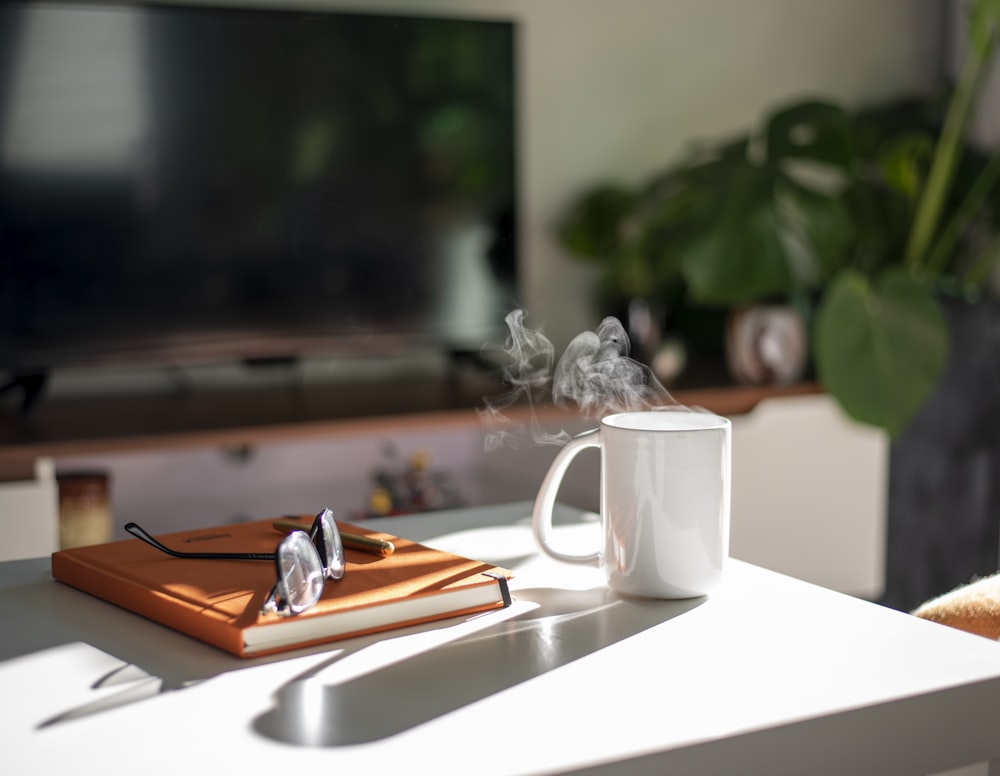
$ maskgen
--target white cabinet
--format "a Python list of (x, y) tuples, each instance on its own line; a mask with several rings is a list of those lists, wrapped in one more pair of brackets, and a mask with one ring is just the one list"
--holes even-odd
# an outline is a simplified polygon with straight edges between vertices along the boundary
[(884, 588), (889, 442), (885, 432), (849, 420), (829, 396), (817, 394), (763, 400), (751, 413), (733, 418), (733, 473), (731, 550), (734, 556), (807, 581), (869, 599), (879, 598)]

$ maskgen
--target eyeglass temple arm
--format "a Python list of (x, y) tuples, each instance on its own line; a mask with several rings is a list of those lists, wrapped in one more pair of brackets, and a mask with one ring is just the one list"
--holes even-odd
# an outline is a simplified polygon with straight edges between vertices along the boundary
[(275, 560), (275, 553), (233, 553), (211, 552), (187, 552), (175, 550), (164, 545), (147, 532), (140, 526), (132, 521), (123, 526), (127, 532), (165, 553), (177, 558), (206, 559), (253, 560)]

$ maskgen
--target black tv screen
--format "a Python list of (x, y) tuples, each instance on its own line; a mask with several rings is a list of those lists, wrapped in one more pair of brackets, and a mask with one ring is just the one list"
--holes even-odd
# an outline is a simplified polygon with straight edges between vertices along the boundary
[(296, 357), (318, 352), (379, 351), (417, 345), (454, 349), (476, 348), (496, 337), (516, 294), (515, 24), (505, 21), (164, 5), (30, 2), (0, 4), (0, 368), (27, 370), (128, 359), (156, 364), (191, 360)]

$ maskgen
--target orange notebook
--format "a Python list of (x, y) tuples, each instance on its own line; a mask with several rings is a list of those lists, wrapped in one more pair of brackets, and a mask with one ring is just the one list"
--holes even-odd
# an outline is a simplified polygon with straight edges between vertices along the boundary
[[(346, 573), (340, 581), (327, 580), (322, 599), (306, 612), (289, 618), (259, 612), (276, 579), (272, 561), (185, 559), (168, 556), (137, 538), (59, 551), (52, 554), (53, 578), (241, 657), (259, 656), (365, 634), (507, 606), (511, 601), (507, 584), (510, 572), (492, 565), (429, 548), (409, 540), (338, 522), (343, 531), (390, 540), (396, 551), (385, 557), (345, 547)], [(282, 537), (270, 519), (158, 536), (168, 546), (187, 551), (208, 552), (273, 552)]]

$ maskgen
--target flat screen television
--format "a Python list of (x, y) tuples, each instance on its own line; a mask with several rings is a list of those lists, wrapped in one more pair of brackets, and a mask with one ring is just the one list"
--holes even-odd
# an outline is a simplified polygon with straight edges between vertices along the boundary
[(0, 6), (0, 369), (19, 372), (123, 362), (163, 365), (212, 360), (295, 358), (321, 353), (376, 353), (407, 348), (474, 349), (503, 335), (503, 317), (517, 295), (515, 24), (511, 21), (127, 2), (6, 2)]

